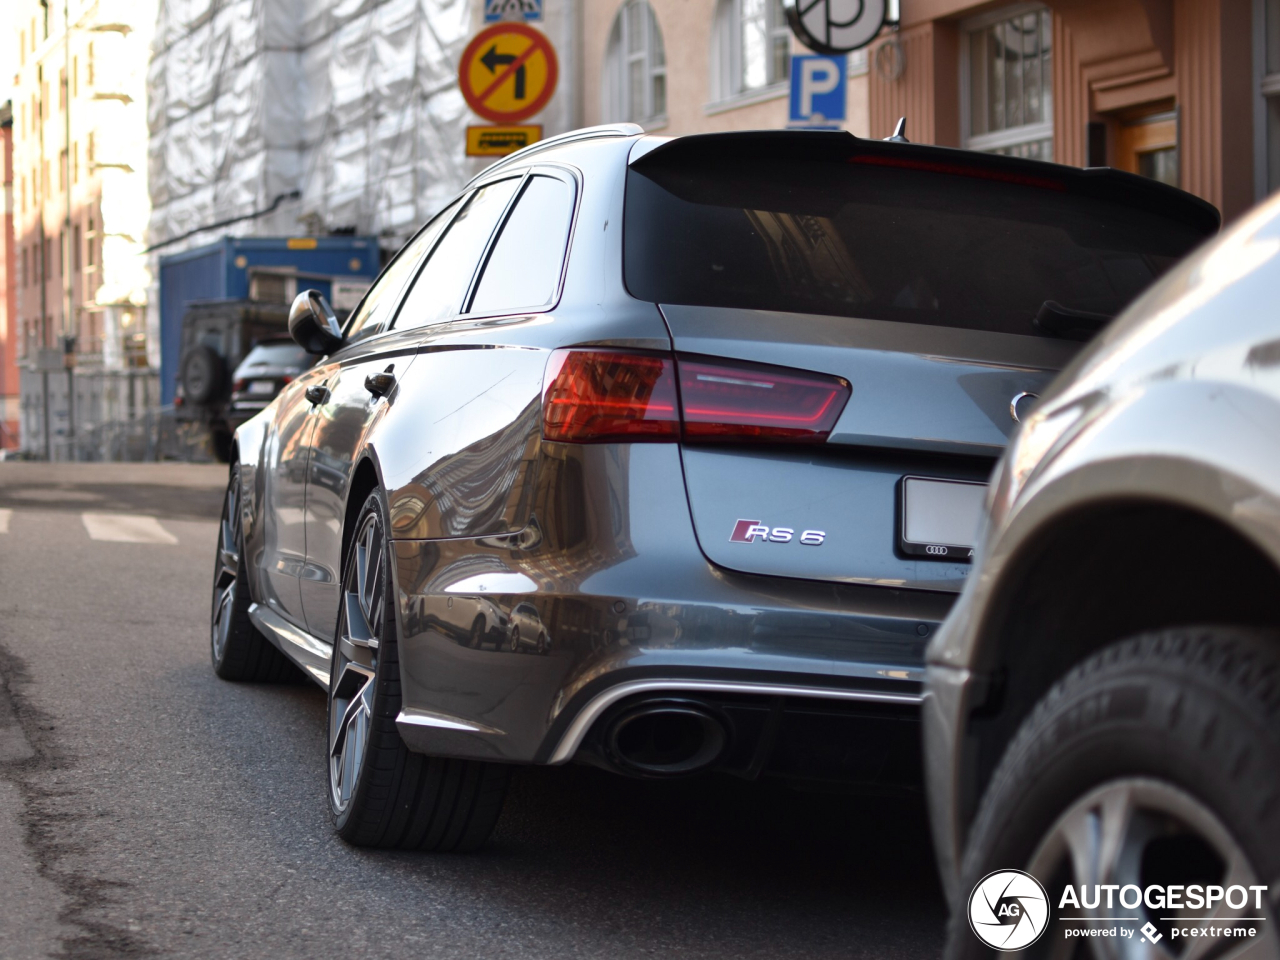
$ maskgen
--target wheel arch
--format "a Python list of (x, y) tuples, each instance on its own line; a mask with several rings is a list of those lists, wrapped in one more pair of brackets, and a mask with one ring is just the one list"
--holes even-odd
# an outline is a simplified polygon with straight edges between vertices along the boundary
[(374, 458), (370, 455), (364, 455), (353, 471), (344, 512), (342, 531), (341, 558), (345, 565), (352, 535), (361, 510), (371, 492), (381, 486), (381, 476)]
[(966, 835), (982, 794), (1005, 749), (1027, 715), (1058, 678), (1097, 651), (1125, 637), (1171, 626), (1210, 623), (1244, 626), (1274, 626), (1280, 622), (1280, 568), (1257, 543), (1223, 519), (1175, 501), (1128, 497), (1092, 503), (1062, 512), (1018, 548), (994, 588), (971, 663), (986, 687), (967, 710), (965, 775), (958, 785), (960, 823)]

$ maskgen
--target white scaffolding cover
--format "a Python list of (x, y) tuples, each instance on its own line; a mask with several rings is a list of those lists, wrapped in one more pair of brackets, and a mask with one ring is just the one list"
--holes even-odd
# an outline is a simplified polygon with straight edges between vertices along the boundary
[[(152, 207), (149, 243), (158, 244), (221, 221), (261, 211), (292, 191), (301, 191), (301, 200), (281, 200), (273, 213), (169, 245), (161, 253), (210, 242), (223, 234), (280, 235), (348, 230), (385, 237), (383, 246), (394, 247), (444, 204), (481, 165), (464, 157), (465, 126), (481, 121), (470, 113), (456, 85), (457, 62), (478, 21), (479, 0), (161, 0), (149, 73), (149, 179)], [(567, 97), (559, 93), (541, 118), (549, 135), (567, 127)], [(544, 30), (568, 35), (566, 19), (552, 2)]]

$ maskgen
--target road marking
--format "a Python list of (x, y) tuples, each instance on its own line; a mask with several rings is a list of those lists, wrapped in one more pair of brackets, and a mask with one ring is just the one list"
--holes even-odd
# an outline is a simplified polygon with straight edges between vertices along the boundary
[(81, 514), (82, 521), (91, 539), (102, 541), (142, 543), (176, 544), (179, 540), (161, 526), (155, 518), (150, 516), (107, 513), (86, 513)]
[(10, 519), (12, 514), (12, 510), (7, 508), (0, 508), (0, 534), (8, 533), (9, 529)]

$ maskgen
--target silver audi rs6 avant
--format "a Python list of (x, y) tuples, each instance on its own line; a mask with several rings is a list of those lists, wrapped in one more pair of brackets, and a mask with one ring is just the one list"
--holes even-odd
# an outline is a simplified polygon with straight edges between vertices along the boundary
[(775, 131), (662, 139), (622, 125), (546, 140), (490, 166), (398, 252), (342, 327), (317, 293), (300, 294), (289, 321), (295, 340), (320, 359), (236, 433), (213, 586), (212, 659), (222, 678), (265, 681), (301, 668), (329, 692), (328, 795), (339, 834), (355, 844), (438, 850), (475, 848), (493, 829), (512, 764), (590, 762), (630, 776), (665, 777), (708, 771), (882, 790), (919, 789), (923, 651), (965, 582), (986, 479), (1020, 417), (1077, 348), (1174, 262), (1219, 227), (1215, 209), (1185, 193), (1133, 176), (831, 133)]

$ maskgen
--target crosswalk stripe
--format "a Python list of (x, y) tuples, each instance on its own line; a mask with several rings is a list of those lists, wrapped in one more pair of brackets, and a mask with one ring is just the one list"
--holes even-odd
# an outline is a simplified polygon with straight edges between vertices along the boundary
[(9, 529), (10, 519), (12, 515), (12, 510), (8, 508), (0, 508), (0, 534), (8, 533)]
[(82, 521), (91, 539), (102, 541), (142, 543), (175, 544), (179, 541), (162, 526), (154, 517), (142, 515), (95, 513), (81, 513)]

